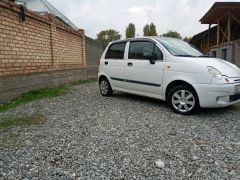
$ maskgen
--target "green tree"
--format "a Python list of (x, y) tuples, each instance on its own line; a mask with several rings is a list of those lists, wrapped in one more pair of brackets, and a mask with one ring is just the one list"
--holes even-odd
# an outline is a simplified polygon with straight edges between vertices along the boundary
[(151, 23), (149, 27), (150, 36), (157, 36), (157, 34), (156, 27), (154, 23)]
[(156, 27), (154, 23), (149, 24), (151, 25), (147, 24), (145, 25), (143, 29), (144, 36), (157, 36)]
[(184, 37), (184, 39), (182, 39), (186, 42), (189, 42), (192, 38), (193, 37)]
[(104, 45), (105, 48), (109, 43), (113, 41), (118, 40), (122, 37), (121, 36), (119, 32), (113, 29), (108, 29), (110, 30), (105, 30), (100, 32), (97, 34), (97, 38), (96, 40)]
[(179, 35), (181, 34), (176, 31), (169, 30), (168, 32), (163, 34), (163, 36), (167, 37), (171, 37), (175, 38), (182, 39), (181, 35)]
[(147, 24), (146, 24), (143, 29), (143, 32), (144, 36), (149, 36), (150, 32), (150, 26)]
[(134, 38), (135, 37), (136, 29), (134, 24), (133, 23), (129, 23), (129, 24), (126, 29), (126, 38)]

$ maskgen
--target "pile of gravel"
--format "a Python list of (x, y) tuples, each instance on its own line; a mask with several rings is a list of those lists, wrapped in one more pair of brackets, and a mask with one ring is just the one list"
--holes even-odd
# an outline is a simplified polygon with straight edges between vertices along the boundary
[(44, 124), (39, 126), (19, 127), (13, 127), (8, 131), (1, 134), (1, 136), (7, 136), (12, 133), (17, 133), (22, 146), (16, 147), (0, 148), (0, 179), (117, 179), (240, 179), (240, 110), (230, 108), (207, 110), (203, 110), (193, 116), (184, 116), (173, 113), (162, 101), (121, 93), (115, 93), (111, 98), (101, 97), (96, 83), (77, 85), (67, 94), (53, 98), (30, 103), (4, 113), (0, 113), (0, 118), (29, 115), (37, 113), (42, 114), (49, 120)]

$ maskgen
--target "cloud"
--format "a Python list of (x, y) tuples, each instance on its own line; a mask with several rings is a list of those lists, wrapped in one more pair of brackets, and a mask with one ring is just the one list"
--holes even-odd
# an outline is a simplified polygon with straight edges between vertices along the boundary
[(134, 7), (127, 9), (128, 12), (133, 15), (137, 15), (143, 12), (143, 8), (139, 7)]
[(193, 0), (153, 0), (121, 0), (123, 1), (110, 0), (49, 0), (53, 5), (65, 15), (77, 26), (84, 29), (86, 34), (91, 37), (96, 38), (96, 34), (102, 30), (105, 30), (111, 28), (118, 30), (122, 35), (124, 39), (125, 35), (125, 29), (129, 22), (135, 23), (137, 30), (137, 34), (142, 35), (143, 28), (146, 23), (154, 22), (157, 27), (157, 33), (162, 34), (169, 30), (176, 30), (183, 36), (192, 36), (206, 29), (207, 25), (200, 24), (199, 20), (208, 10), (216, 0), (203, 0), (199, 1)]

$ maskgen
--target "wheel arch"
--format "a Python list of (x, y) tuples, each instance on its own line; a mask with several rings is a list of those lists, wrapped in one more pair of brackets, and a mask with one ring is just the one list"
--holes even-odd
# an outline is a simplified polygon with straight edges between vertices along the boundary
[(102, 74), (103, 75), (100, 75), (98, 79), (98, 83), (100, 83), (100, 81), (104, 78), (106, 78), (110, 83), (109, 79), (106, 75)]
[(189, 83), (183, 80), (175, 80), (171, 82), (167, 85), (166, 89), (165, 93), (166, 91), (165, 96), (166, 101), (167, 99), (171, 89), (177, 86), (181, 85), (185, 85), (193, 89), (197, 96), (198, 100), (199, 103), (199, 99), (198, 94), (195, 88)]

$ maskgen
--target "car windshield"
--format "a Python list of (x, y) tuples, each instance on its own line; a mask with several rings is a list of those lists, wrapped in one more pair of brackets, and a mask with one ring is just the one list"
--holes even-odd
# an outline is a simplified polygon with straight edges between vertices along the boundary
[(166, 38), (162, 37), (164, 38), (157, 38), (157, 39), (171, 54), (175, 56), (192, 57), (200, 57), (205, 56), (195, 48), (188, 43), (185, 42), (179, 39), (171, 38)]

